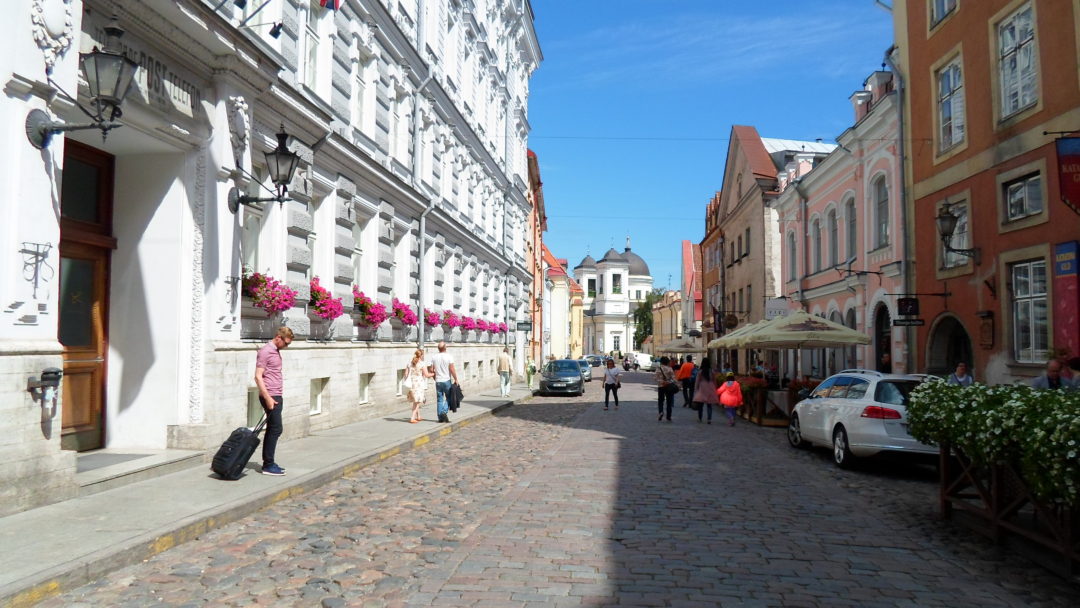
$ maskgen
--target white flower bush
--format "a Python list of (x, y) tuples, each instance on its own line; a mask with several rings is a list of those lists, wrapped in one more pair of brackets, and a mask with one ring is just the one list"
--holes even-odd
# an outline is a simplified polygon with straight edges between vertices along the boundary
[(1041, 500), (1074, 506), (1080, 504), (1080, 391), (1036, 390), (1026, 386), (988, 386), (979, 384), (963, 387), (930, 380), (914, 390), (907, 408), (911, 434), (920, 441), (951, 445), (980, 465), (1010, 463), (1017, 467), (1035, 496)]

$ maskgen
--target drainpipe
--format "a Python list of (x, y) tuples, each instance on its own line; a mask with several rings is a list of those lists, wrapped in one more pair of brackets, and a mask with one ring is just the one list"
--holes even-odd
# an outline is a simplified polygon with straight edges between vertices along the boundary
[[(908, 214), (906, 180), (907, 172), (906, 151), (904, 134), (905, 128), (904, 110), (905, 96), (904, 76), (891, 58), (897, 47), (893, 45), (886, 50), (884, 60), (894, 74), (894, 82), (897, 98), (898, 131), (897, 136), (897, 147), (900, 163), (901, 173), (899, 183), (899, 197), (901, 216), (901, 224), (904, 228), (904, 235), (902, 241), (902, 260), (904, 293), (909, 294), (915, 292), (909, 255), (909, 237), (911, 233), (908, 224)], [(905, 337), (906, 345), (905, 364), (906, 370), (910, 373), (915, 370), (915, 359), (914, 346), (916, 342), (916, 327), (910, 326), (905, 328)]]
[[(792, 180), (791, 184), (795, 187), (800, 201), (801, 227), (803, 233), (801, 237), (803, 253), (803, 269), (799, 274), (798, 291), (800, 304), (806, 311), (805, 292), (805, 280), (808, 275), (809, 260), (808, 237), (808, 196), (801, 182), (801, 177)], [(793, 377), (797, 378), (801, 368), (802, 358), (801, 353), (803, 349), (795, 349), (795, 373)]]

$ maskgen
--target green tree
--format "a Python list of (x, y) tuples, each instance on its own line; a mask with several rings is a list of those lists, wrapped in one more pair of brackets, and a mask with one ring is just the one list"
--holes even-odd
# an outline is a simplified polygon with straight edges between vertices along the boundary
[(652, 307), (662, 298), (664, 291), (658, 288), (654, 288), (651, 292), (647, 293), (643, 301), (639, 303), (633, 313), (635, 324), (634, 341), (634, 345), (640, 346), (644, 342), (645, 338), (652, 334)]

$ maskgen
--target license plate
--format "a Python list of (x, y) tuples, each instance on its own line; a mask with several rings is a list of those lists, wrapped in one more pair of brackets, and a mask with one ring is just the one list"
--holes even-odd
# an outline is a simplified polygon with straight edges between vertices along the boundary
[(564, 387), (567, 385), (564, 383), (553, 383), (550, 385), (554, 388), (559, 388)]

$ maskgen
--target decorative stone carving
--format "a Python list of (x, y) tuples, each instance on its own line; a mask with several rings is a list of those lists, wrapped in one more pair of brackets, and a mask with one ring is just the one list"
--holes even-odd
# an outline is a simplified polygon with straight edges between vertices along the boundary
[(230, 96), (227, 102), (228, 121), (230, 133), (230, 138), (235, 162), (238, 167), (242, 166), (249, 139), (250, 125), (248, 110), (248, 104), (243, 96)]
[(34, 0), (31, 9), (32, 32), (34, 40), (42, 51), (45, 61), (47, 74), (51, 74), (53, 68), (57, 60), (61, 56), (71, 47), (74, 37), (71, 0)]

